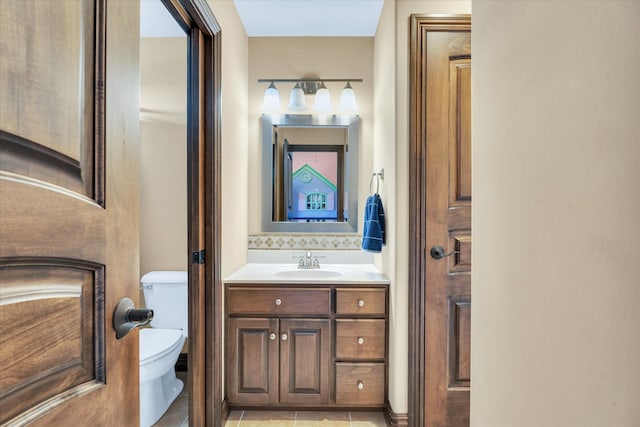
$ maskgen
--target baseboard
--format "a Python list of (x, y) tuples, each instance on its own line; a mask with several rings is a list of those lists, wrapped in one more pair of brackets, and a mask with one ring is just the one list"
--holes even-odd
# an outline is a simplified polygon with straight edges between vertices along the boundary
[(184, 372), (188, 371), (188, 354), (186, 353), (180, 353), (179, 357), (175, 365), (175, 370), (179, 372)]
[(385, 405), (384, 411), (384, 415), (388, 425), (394, 427), (408, 427), (408, 414), (399, 414), (394, 412), (388, 400)]
[(225, 397), (221, 403), (221, 415), (222, 425), (225, 425), (226, 421), (228, 418), (230, 414), (230, 408), (226, 399)]

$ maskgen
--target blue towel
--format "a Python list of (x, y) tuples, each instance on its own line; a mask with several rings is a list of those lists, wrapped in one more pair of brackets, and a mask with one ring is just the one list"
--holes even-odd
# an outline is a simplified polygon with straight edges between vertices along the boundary
[(367, 198), (365, 209), (362, 245), (362, 250), (373, 252), (381, 252), (382, 246), (386, 244), (385, 227), (385, 221), (383, 205), (379, 194), (374, 194)]

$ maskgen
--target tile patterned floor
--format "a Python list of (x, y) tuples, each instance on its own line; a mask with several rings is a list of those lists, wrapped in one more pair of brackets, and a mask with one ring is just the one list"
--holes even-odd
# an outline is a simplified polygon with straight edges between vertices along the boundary
[(384, 417), (381, 412), (335, 412), (329, 411), (325, 412), (301, 411), (232, 411), (224, 427), (331, 427), (386, 427), (387, 425)]
[[(224, 427), (388, 427), (382, 412), (338, 412), (324, 411), (320, 412), (308, 411), (232, 411)], [(163, 416), (153, 427), (188, 427), (188, 415), (187, 372), (176, 372), (177, 377), (183, 380), (185, 387), (182, 392)]]

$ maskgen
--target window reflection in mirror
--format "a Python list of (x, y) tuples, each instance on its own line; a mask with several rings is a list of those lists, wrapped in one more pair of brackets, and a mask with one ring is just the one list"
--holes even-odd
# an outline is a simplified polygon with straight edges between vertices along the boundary
[[(348, 216), (348, 211), (344, 206), (344, 196), (343, 161), (346, 145), (300, 144), (291, 143), (288, 138), (284, 138), (283, 144), (279, 144), (280, 133), (276, 131), (276, 143), (273, 148), (282, 152), (281, 157), (283, 174), (282, 185), (274, 186), (273, 221), (312, 222), (343, 222)], [(306, 133), (311, 134), (315, 130), (308, 129)]]
[(274, 117), (264, 116), (262, 121), (263, 149), (263, 231), (338, 232), (355, 232), (357, 228), (357, 188), (358, 116), (334, 116), (322, 118), (306, 115), (291, 115)]

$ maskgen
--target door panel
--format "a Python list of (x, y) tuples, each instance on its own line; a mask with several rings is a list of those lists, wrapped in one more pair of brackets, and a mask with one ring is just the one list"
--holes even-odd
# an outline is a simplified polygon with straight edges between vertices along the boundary
[(105, 383), (104, 353), (99, 350), (104, 334), (103, 325), (94, 323), (94, 319), (103, 319), (103, 309), (101, 301), (96, 297), (103, 294), (103, 269), (102, 265), (65, 261), (44, 260), (36, 258), (4, 263), (0, 272), (2, 321), (0, 325), (0, 352), (4, 366), (0, 374), (0, 388), (2, 392), (3, 411), (8, 419), (40, 402), (88, 382), (95, 385)]
[(138, 338), (136, 332), (117, 342), (111, 325), (113, 309), (119, 299), (138, 295), (137, 186), (138, 142), (138, 40), (139, 10), (137, 2), (69, 1), (7, 0), (0, 10), (0, 46), (0, 191), (0, 347), (0, 359), (4, 368), (0, 376), (0, 422), (40, 425), (71, 425), (89, 417), (95, 425), (138, 425)]
[(449, 325), (449, 388), (461, 387), (468, 388), (470, 384), (470, 317), (471, 304), (469, 298), (449, 298), (449, 311), (448, 315), (450, 324)]
[(15, 25), (2, 25), (2, 57), (0, 61), (0, 74), (9, 84), (3, 85), (3, 95), (0, 99), (1, 123), (1, 135), (4, 142), (2, 151), (4, 171), (53, 184), (95, 200), (94, 184), (97, 172), (93, 167), (95, 156), (103, 150), (102, 138), (93, 138), (94, 128), (93, 114), (95, 106), (94, 73), (96, 62), (96, 32), (95, 25), (96, 3), (63, 1), (59, 7), (48, 7), (36, 1), (3, 1), (2, 22), (11, 22)]
[[(410, 386), (413, 401), (410, 410), (411, 426), (469, 426), (470, 370), (471, 254), (471, 51), (470, 16), (412, 16), (412, 130), (411, 193), (420, 195), (412, 204), (412, 297), (415, 301), (410, 315), (414, 334), (411, 338), (413, 354), (410, 378), (415, 378)], [(441, 258), (432, 256), (430, 252), (434, 246), (441, 246), (447, 255)]]
[(227, 394), (230, 402), (243, 402), (260, 404), (277, 403), (278, 399), (278, 319), (260, 318), (230, 318), (228, 322), (227, 345), (228, 362), (227, 371)]
[(281, 403), (298, 403), (329, 404), (329, 393), (330, 373), (323, 370), (330, 365), (330, 319), (305, 319), (303, 320), (281, 320), (281, 352), (280, 357), (281, 369), (281, 382), (280, 399)]
[(471, 58), (449, 59), (449, 111), (450, 116), (449, 125), (449, 150), (450, 155), (449, 162), (449, 197), (450, 207), (459, 205), (468, 206), (471, 199), (471, 78)]

